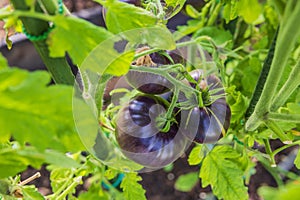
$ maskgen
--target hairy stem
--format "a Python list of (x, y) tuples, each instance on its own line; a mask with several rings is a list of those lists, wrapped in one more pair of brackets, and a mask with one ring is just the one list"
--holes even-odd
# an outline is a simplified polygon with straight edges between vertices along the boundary
[(278, 168), (270, 167), (269, 162), (266, 160), (267, 159), (261, 156), (256, 157), (258, 158), (258, 159), (267, 171), (272, 175), (276, 182), (279, 187), (284, 185), (282, 178), (280, 176), (277, 171), (274, 171)]
[[(269, 112), (271, 105), (273, 99), (276, 92), (277, 87), (286, 65), (289, 55), (300, 35), (300, 28), (294, 24), (297, 24), (300, 17), (300, 2), (288, 1), (288, 3), (285, 14), (281, 23), (281, 27), (279, 31), (277, 43), (275, 48), (275, 52), (273, 61), (264, 87), (261, 95), (253, 113), (250, 117), (246, 124), (246, 130), (251, 131), (255, 130), (260, 124), (263, 120), (264, 115)], [(291, 5), (288, 4), (293, 4), (294, 8), (290, 15), (285, 16), (290, 13)]]
[(270, 112), (269, 114), (268, 112), (267, 118), (274, 121), (283, 121), (295, 123), (300, 123), (300, 114), (290, 114), (278, 113), (274, 113)]
[(98, 118), (99, 120), (101, 115), (100, 113), (102, 112), (103, 102), (103, 97), (105, 89), (107, 83), (110, 79), (112, 76), (108, 74), (104, 74), (100, 79), (97, 86), (95, 96), (96, 106), (98, 110)]
[(277, 37), (279, 29), (277, 29), (271, 45), (269, 49), (268, 54), (264, 62), (260, 75), (258, 80), (253, 94), (249, 105), (246, 112), (245, 117), (248, 118), (250, 117), (253, 112), (258, 101), (260, 97), (263, 90), (263, 88), (265, 84), (265, 82), (269, 73), (269, 72), (274, 55), (275, 48), (276, 44)]
[(262, 140), (264, 141), (266, 153), (270, 156), (271, 166), (272, 167), (276, 167), (276, 164), (275, 159), (273, 155), (269, 140), (267, 139)]
[(300, 84), (300, 59), (299, 59), (296, 65), (291, 72), (288, 79), (287, 80), (278, 93), (275, 97), (272, 104), (271, 109), (271, 111), (276, 111), (279, 107), (283, 105), (290, 96), (297, 88)]
[(58, 196), (56, 200), (60, 200), (65, 199), (65, 198), (68, 194), (72, 193), (76, 186), (79, 185), (82, 180), (82, 177), (80, 176), (75, 178), (74, 178), (72, 183)]
[(215, 22), (220, 12), (220, 10), (222, 6), (222, 4), (220, 3), (215, 3), (217, 4), (214, 9), (213, 12), (209, 18), (207, 24), (207, 26), (212, 26)]

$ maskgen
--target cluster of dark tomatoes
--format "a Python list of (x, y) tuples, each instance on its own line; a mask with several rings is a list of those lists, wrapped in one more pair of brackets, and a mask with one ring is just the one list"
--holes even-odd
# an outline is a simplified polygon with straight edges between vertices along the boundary
[[(165, 77), (161, 75), (152, 73), (130, 70), (126, 75), (126, 79), (130, 86), (141, 92), (133, 98), (119, 110), (116, 120), (116, 139), (124, 155), (128, 158), (148, 168), (160, 168), (173, 162), (182, 155), (191, 142), (202, 143), (215, 143), (224, 135), (230, 124), (231, 112), (229, 107), (225, 99), (225, 93), (220, 80), (216, 75), (209, 75), (203, 78), (203, 73), (200, 69), (188, 72), (193, 81), (181, 80), (189, 87), (201, 92), (202, 107), (198, 105), (189, 106), (180, 103), (188, 102), (190, 97), (185, 96), (184, 92), (181, 91), (176, 105), (172, 112), (172, 119), (168, 119), (170, 125), (166, 130), (162, 122), (173, 98), (174, 87), (170, 81)], [(157, 53), (153, 53), (140, 58), (132, 64), (138, 66), (145, 66), (153, 68), (158, 68), (162, 65), (167, 65), (173, 63), (184, 63), (184, 59), (175, 52), (167, 52), (171, 60)], [(175, 77), (176, 73), (171, 75)]]

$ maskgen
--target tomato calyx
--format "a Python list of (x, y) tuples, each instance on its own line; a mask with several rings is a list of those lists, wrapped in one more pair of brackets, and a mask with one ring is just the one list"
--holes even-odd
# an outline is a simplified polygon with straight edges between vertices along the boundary
[[(136, 59), (132, 64), (138, 66), (143, 66), (152, 67), (157, 66), (157, 64), (153, 62), (149, 54), (142, 56)], [(145, 47), (138, 48), (136, 51), (136, 53), (141, 53), (147, 50), (149, 50), (151, 49), (147, 46), (143, 46)]]

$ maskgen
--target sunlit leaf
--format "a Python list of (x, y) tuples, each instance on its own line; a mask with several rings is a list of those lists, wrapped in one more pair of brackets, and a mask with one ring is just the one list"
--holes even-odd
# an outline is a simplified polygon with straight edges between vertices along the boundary
[(126, 173), (124, 178), (120, 186), (122, 188), (124, 195), (125, 199), (128, 200), (136, 199), (141, 200), (146, 200), (145, 193), (145, 191), (142, 186), (138, 182), (142, 180), (142, 178), (135, 173)]
[(241, 156), (234, 150), (228, 146), (216, 146), (205, 158), (202, 164), (200, 171), (200, 177), (202, 182), (202, 186), (205, 187), (211, 185), (213, 192), (218, 198), (228, 200), (235, 199), (244, 200), (248, 199), (247, 189), (244, 185), (243, 178), (243, 172), (240, 168), (237, 163), (232, 160), (237, 159)]
[(243, 17), (246, 22), (248, 23), (252, 23), (258, 18), (261, 13), (262, 8), (258, 0), (241, 0), (237, 3), (239, 4), (238, 14)]
[(54, 17), (55, 26), (54, 30), (50, 34), (47, 43), (49, 45), (50, 57), (64, 57), (67, 51), (75, 64), (80, 65), (83, 61), (94, 48), (101, 42), (113, 36), (112, 34), (103, 28), (92, 24), (82, 19), (71, 17), (64, 17), (59, 15)]
[(165, 3), (166, 1), (166, 6), (165, 10), (166, 14), (166, 18), (169, 19), (175, 15), (179, 12), (180, 12), (180, 11), (184, 5), (186, 1), (187, 0), (166, 0)]
[(300, 182), (299, 180), (295, 180), (288, 183), (288, 184), (279, 188), (275, 188), (266, 186), (259, 188), (258, 193), (263, 199), (268, 200), (274, 200), (297, 199), (299, 198)]
[(150, 27), (155, 25), (157, 21), (157, 18), (150, 12), (142, 8), (134, 6), (134, 5), (119, 1), (107, 1), (104, 5), (107, 10), (106, 15), (106, 25), (109, 31), (113, 32), (114, 33), (119, 33), (128, 30), (136, 29), (139, 28)]
[(73, 119), (72, 106), (72, 87), (63, 85), (46, 86), (50, 81), (50, 75), (46, 72), (38, 71), (30, 73), (26, 71), (11, 68), (9, 69), (0, 71), (0, 124), (1, 128), (0, 133), (0, 142), (12, 136), (22, 144), (29, 143), (40, 149), (50, 148), (65, 151), (77, 151), (83, 149), (82, 145), (76, 132)]
[(189, 155), (188, 159), (188, 163), (191, 165), (196, 165), (200, 164), (202, 160), (204, 157), (204, 152), (202, 148), (202, 145), (197, 145), (199, 146), (194, 147)]

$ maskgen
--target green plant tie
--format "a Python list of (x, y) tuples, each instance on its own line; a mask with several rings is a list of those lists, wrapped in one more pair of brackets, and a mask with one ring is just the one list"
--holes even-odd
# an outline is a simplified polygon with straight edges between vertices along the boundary
[[(53, 24), (49, 26), (48, 29), (39, 35), (34, 35), (30, 34), (27, 32), (25, 27), (24, 26), (23, 24), (22, 29), (23, 32), (30, 41), (39, 41), (47, 39), (47, 38), (49, 34), (55, 26), (54, 24)], [(59, 14), (63, 14), (64, 10), (63, 5), (63, 0), (58, 0), (58, 12)]]

